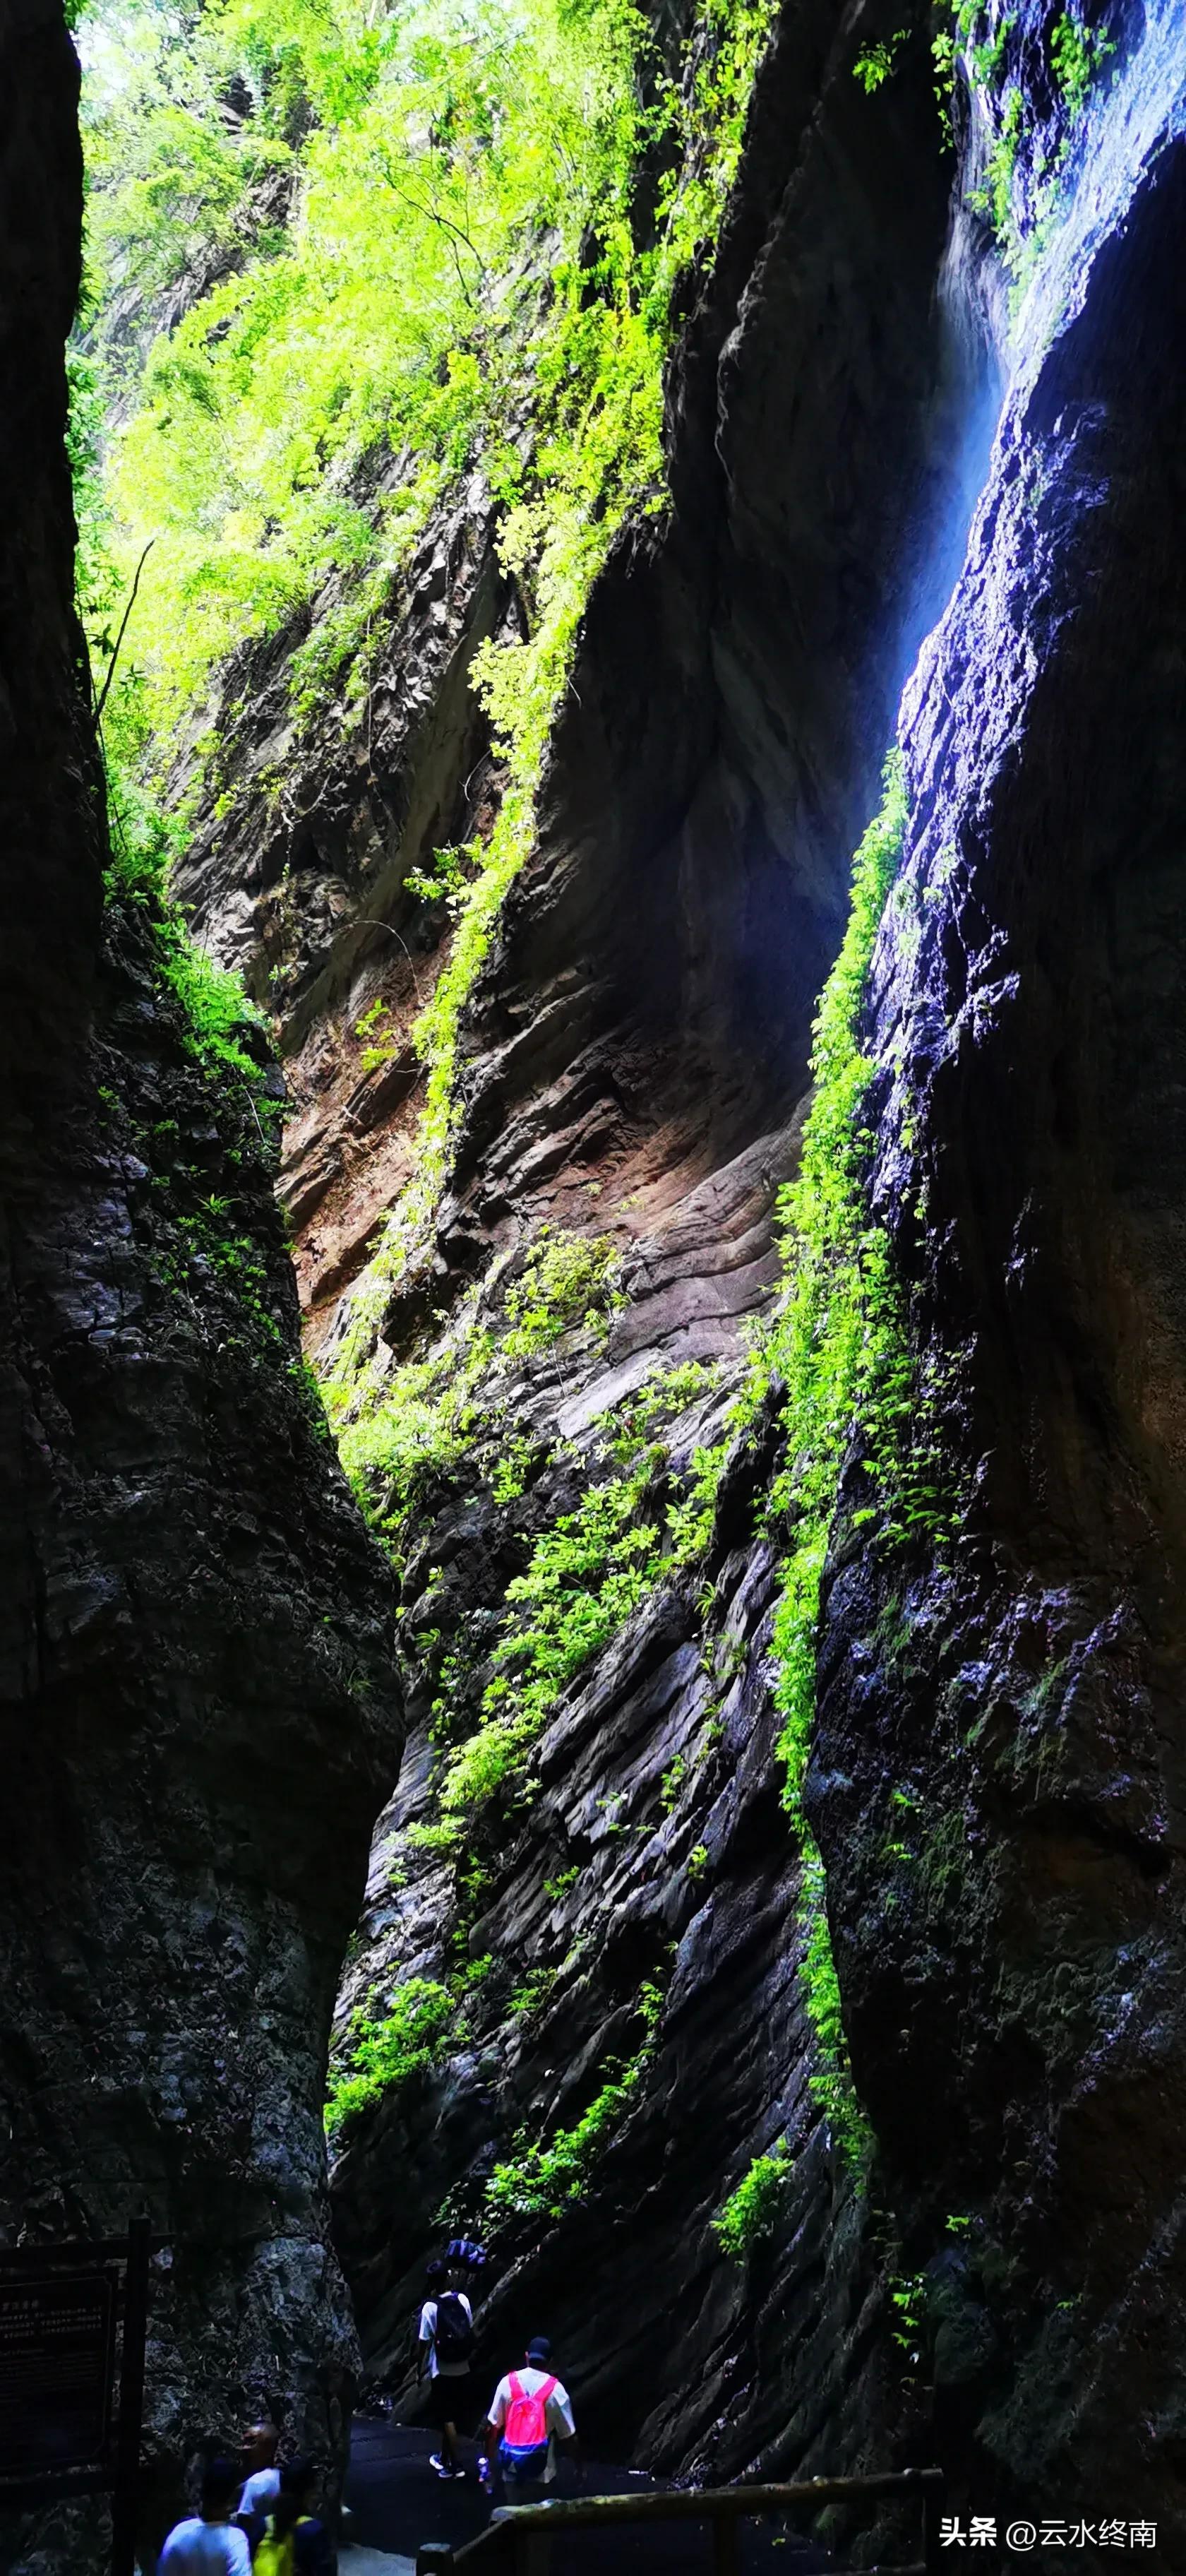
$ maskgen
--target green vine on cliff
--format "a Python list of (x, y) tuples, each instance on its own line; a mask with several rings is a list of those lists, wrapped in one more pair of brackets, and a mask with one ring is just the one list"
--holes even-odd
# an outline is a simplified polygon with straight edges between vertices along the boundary
[(868, 2159), (869, 2132), (852, 2087), (827, 1920), (823, 1863), (803, 1816), (802, 1793), (814, 1720), (816, 1651), (822, 1582), (844, 1460), (856, 1437), (871, 1498), (854, 1510), (854, 1525), (875, 1524), (882, 1543), (899, 1543), (915, 1533), (947, 1534), (952, 1516), (935, 1445), (919, 1414), (903, 1304), (884, 1231), (867, 1206), (866, 1179), (870, 1141), (862, 1113), (875, 1065), (861, 1043), (861, 1017), (874, 943), (902, 852), (909, 809), (902, 758), (895, 750), (885, 766), (883, 803), (856, 851), (849, 919), (840, 953), (822, 995), (813, 1033), (813, 1101), (805, 1127), (799, 1176), (782, 1195), (781, 1222), (786, 1298), (755, 1365), (755, 1386), (782, 1381), (787, 1460), (771, 1502), (792, 1526), (792, 1542), (782, 1565), (774, 1637), (784, 1799), (803, 1850), (801, 1978), (816, 2047), (811, 2089), (842, 2148), (859, 2169)]
[(520, 2138), (511, 2157), (495, 2165), (485, 2190), (484, 2213), (490, 2220), (525, 2217), (560, 2219), (567, 2208), (585, 2196), (595, 2167), (629, 2112), (655, 2049), (664, 2000), (660, 1987), (647, 1981), (640, 1990), (638, 2008), (643, 2027), (642, 2042), (627, 2062), (605, 2070), (605, 2078), (583, 2115), (571, 2128), (557, 2131), (547, 2145)]
[(1016, 9), (993, 20), (985, 0), (945, 0), (950, 22), (939, 27), (932, 44), (936, 88), (945, 135), (952, 139), (952, 110), (958, 69), (962, 68), (969, 92), (988, 105), (993, 130), (981, 182), (969, 192), (968, 202), (991, 227), (1012, 280), (1011, 302), (1015, 310), (1059, 223), (1065, 179), (1090, 94), (1117, 44), (1104, 29), (1087, 25), (1067, 8), (1048, 25), (1047, 39), (1050, 85), (1066, 128), (1056, 143), (1038, 149), (1026, 113), (1032, 83), (1007, 76), (1013, 37), (1022, 23)]
[(332, 2138), (373, 2102), (430, 2069), (444, 2055), (455, 2034), (458, 2002), (447, 1986), (435, 1980), (416, 1977), (397, 1987), (381, 2015), (359, 2007), (351, 2016), (344, 2042), (331, 2068), (325, 2111), (326, 2132)]

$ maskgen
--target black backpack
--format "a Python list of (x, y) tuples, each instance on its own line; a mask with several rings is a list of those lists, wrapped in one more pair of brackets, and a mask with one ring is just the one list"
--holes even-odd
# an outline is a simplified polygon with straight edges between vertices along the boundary
[(473, 2329), (459, 2295), (447, 2290), (438, 2298), (435, 2334), (435, 2346), (438, 2365), (456, 2366), (469, 2361), (474, 2341)]

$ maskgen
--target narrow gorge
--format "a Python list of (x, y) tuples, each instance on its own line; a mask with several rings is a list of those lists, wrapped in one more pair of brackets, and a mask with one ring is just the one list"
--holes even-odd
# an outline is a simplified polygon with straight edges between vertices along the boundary
[[(1186, 1459), (1186, 19), (1177, 0), (417, 0), (219, 0), (169, 13), (137, 0), (10, 0), (3, 36), (3, 565), (6, 1620), (10, 1826), (5, 1892), (3, 2243), (109, 2236), (143, 2203), (155, 2225), (141, 2562), (147, 2576), (207, 2443), (262, 2407), (342, 2473), (357, 2399), (412, 2403), (423, 2266), (458, 2231), (490, 2252), (476, 2332), (483, 2375), (546, 2325), (593, 2454), (706, 2485), (940, 2463), (952, 2514), (1157, 2524), (1157, 2565), (1186, 2566), (1186, 2023), (1183, 1920)], [(28, 2576), (105, 2564), (100, 2507), (0, 2515), (3, 2566)], [(838, 2566), (901, 2557), (902, 2531), (822, 2517)]]

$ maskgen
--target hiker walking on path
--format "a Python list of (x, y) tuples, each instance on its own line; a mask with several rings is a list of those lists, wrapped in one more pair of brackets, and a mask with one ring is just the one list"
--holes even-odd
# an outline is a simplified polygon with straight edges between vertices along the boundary
[(332, 2576), (334, 2560), (327, 2529), (314, 2510), (319, 2499), (319, 2473), (315, 2462), (307, 2457), (288, 2462), (281, 2470), (278, 2497), (266, 2514), (254, 2516), (251, 2531), (253, 2576)]
[(483, 2451), (492, 2449), (497, 2439), (497, 2461), (509, 2505), (537, 2500), (555, 2476), (557, 2450), (561, 2448), (569, 2459), (575, 2458), (577, 2445), (572, 2408), (568, 2392), (550, 2369), (551, 2347), (547, 2337), (536, 2337), (528, 2344), (524, 2366), (507, 2374), (498, 2384), (481, 2437)]
[(203, 2476), (201, 2514), (181, 2520), (169, 2533), (157, 2562), (159, 2576), (252, 2576), (248, 2539), (242, 2530), (232, 2527), (230, 2518), (240, 2491), (240, 2472), (237, 2463), (226, 2459), (211, 2459)]
[(429, 2422), (440, 2434), (440, 2450), (431, 2457), (431, 2464), (441, 2478), (464, 2476), (459, 2447), (459, 2430), (471, 2434), (476, 2401), (471, 2361), (474, 2342), (470, 2299), (454, 2285), (454, 2277), (441, 2262), (433, 2262), (427, 2269), (428, 2294), (420, 2315), (418, 2379), (422, 2380), (427, 2369), (430, 2383)]

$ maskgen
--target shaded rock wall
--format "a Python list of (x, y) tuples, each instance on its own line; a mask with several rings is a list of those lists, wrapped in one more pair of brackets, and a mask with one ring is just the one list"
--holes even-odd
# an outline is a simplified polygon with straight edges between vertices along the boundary
[[(20, 0), (4, 17), (0, 125), (0, 864), (4, 876), (3, 1153), (0, 1669), (9, 1827), (0, 1920), (3, 1953), (1, 2226), (7, 2239), (113, 2234), (142, 2203), (169, 2244), (154, 2265), (144, 2543), (147, 2553), (183, 2499), (185, 2470), (203, 2436), (233, 2433), (238, 2408), (271, 2392), (298, 2430), (335, 2442), (356, 2358), (349, 2308), (326, 2236), (321, 2101), (326, 2033), (342, 1946), (361, 1892), (369, 1827), (398, 1755), (386, 1567), (359, 1523), (300, 1373), (296, 1303), (258, 1114), (243, 1083), (203, 1071), (162, 973), (150, 908), (101, 904), (106, 832), (82, 647), (72, 608), (72, 516), (64, 454), (65, 344), (77, 289), (82, 205), (74, 52), (50, 0)], [(91, 2565), (100, 2513), (90, 2506), (3, 2534), (5, 2566)]]
[[(1184, 2552), (1180, 2115), (1186, 2062), (1180, 2011), (1182, 1190), (1182, 410), (1186, 361), (1179, 255), (1186, 185), (1186, 46), (1175, 15), (1152, 13), (1113, 106), (1125, 143), (1101, 136), (1093, 201), (1074, 222), (1032, 329), (960, 585), (908, 696), (906, 734), (914, 810), (903, 901), (881, 934), (873, 1023), (882, 1079), (875, 1188), (918, 1289), (927, 1338), (945, 1357), (947, 1435), (970, 1501), (964, 1549), (895, 1574), (837, 1540), (820, 1658), (825, 1688), (808, 1805), (822, 1842), (856, 2069), (939, 2329), (938, 2402), (946, 2440), (974, 2462), (979, 2492), (1040, 2492), (1054, 2513), (1126, 2495), (1159, 2519), (1168, 2564)], [(894, 1787), (910, 1796), (901, 1865), (884, 1864)], [(938, 2251), (944, 2214), (969, 2217), (957, 2257)]]

